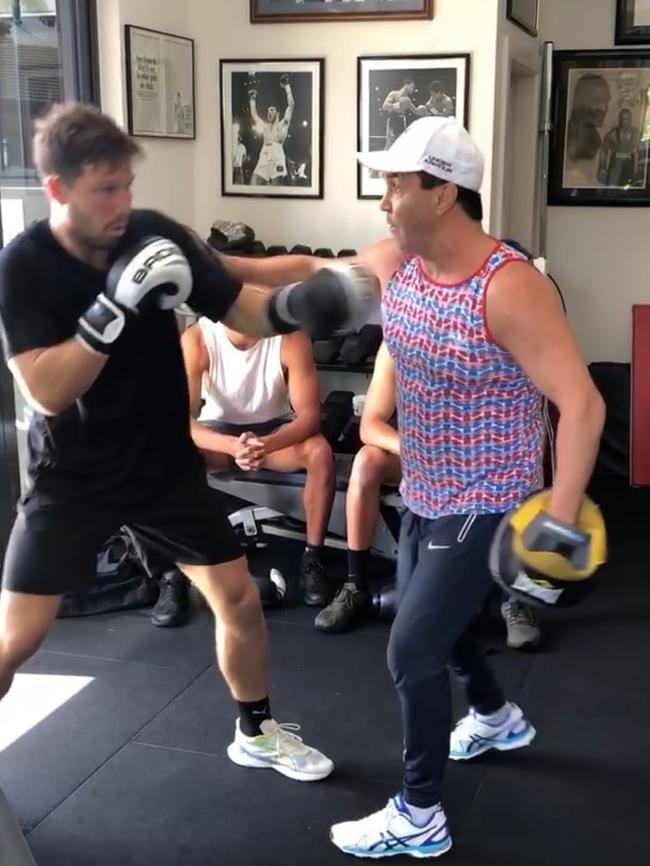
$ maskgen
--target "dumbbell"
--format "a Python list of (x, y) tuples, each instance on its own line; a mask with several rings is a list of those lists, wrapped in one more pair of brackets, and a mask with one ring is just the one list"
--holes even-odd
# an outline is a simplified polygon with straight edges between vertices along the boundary
[(329, 248), (318, 248), (314, 250), (314, 256), (321, 258), (334, 258), (334, 252)]
[(295, 244), (290, 251), (290, 254), (295, 255), (312, 255), (312, 248), (309, 246), (301, 244)]
[(253, 243), (251, 251), (251, 255), (254, 256), (262, 257), (266, 255), (266, 248), (263, 242), (256, 240)]
[(370, 357), (375, 355), (381, 344), (382, 340), (382, 329), (380, 325), (365, 324), (358, 333), (347, 336), (343, 342), (339, 352), (339, 360), (349, 364), (357, 365), (363, 363)]
[(275, 568), (271, 568), (268, 577), (264, 576), (250, 575), (258, 590), (263, 608), (269, 608), (276, 607), (282, 602), (285, 597), (287, 588), (285, 579), (279, 570)]
[(362, 445), (360, 438), (360, 418), (352, 416), (347, 423), (339, 440), (337, 448), (341, 452), (347, 454), (356, 454), (360, 449)]
[(312, 343), (313, 358), (316, 363), (324, 364), (331, 363), (337, 358), (341, 346), (343, 342), (343, 337), (333, 337), (327, 340), (317, 340)]
[(267, 247), (266, 253), (267, 257), (282, 255), (287, 255), (288, 253), (287, 247), (283, 245), (271, 245)]
[(397, 593), (395, 584), (391, 583), (384, 586), (372, 595), (372, 605), (375, 612), (381, 619), (388, 621), (392, 621), (397, 613)]
[(353, 407), (352, 402), (353, 392), (343, 391), (332, 391), (322, 405), (321, 410), (321, 432), (332, 448), (334, 448), (349, 419), (353, 416)]
[(343, 249), (338, 252), (337, 257), (346, 257), (348, 258), (357, 256), (357, 251), (353, 249)]

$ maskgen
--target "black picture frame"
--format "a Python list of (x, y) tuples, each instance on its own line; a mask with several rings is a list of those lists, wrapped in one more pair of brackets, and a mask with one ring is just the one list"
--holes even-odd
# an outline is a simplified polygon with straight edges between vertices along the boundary
[[(222, 196), (322, 199), (324, 194), (324, 108), (325, 60), (321, 58), (290, 58), (286, 59), (221, 59), (219, 91), (221, 126), (221, 180)], [(280, 125), (273, 129), (269, 129), (269, 113), (273, 106), (276, 110), (272, 123)], [(283, 139), (281, 126), (286, 122), (288, 127)], [(290, 110), (290, 97), (294, 103)]]
[(514, 24), (522, 29), (533, 37), (537, 37), (539, 30), (539, 0), (508, 0), (507, 5), (507, 18)]
[(195, 67), (194, 39), (138, 26), (126, 24), (124, 28), (127, 107), (127, 122), (129, 135), (140, 137), (186, 140), (196, 140)]
[[(390, 130), (389, 116), (378, 103), (387, 101), (389, 94), (399, 88), (406, 78), (412, 79), (414, 83), (412, 102), (421, 113), (405, 112), (403, 123), (404, 129), (419, 116), (436, 114), (456, 117), (467, 129), (469, 116), (470, 74), (471, 58), (469, 54), (427, 54), (423, 55), (370, 55), (357, 57), (357, 150), (361, 152), (371, 150), (383, 150), (390, 144), (389, 135), (398, 135), (399, 129)], [(381, 177), (374, 177), (368, 168), (357, 165), (357, 199), (379, 199), (384, 195), (385, 183)], [(427, 103), (433, 99), (429, 86), (436, 81), (443, 85), (443, 91), (438, 91), (440, 110), (424, 110)]]
[[(362, 0), (364, 7), (358, 2), (352, 4), (343, 0), (333, 0), (325, 6), (321, 4), (316, 5), (295, 0), (250, 0), (250, 20), (252, 24), (265, 23), (305, 23), (312, 22), (394, 20), (432, 19), (434, 0)], [(379, 8), (384, 4), (390, 5), (390, 8)]]
[(637, 0), (617, 0), (616, 11), (615, 40), (615, 44), (620, 45), (629, 45), (650, 44), (650, 15), (648, 21), (643, 23), (635, 23), (635, 17), (637, 10)]
[(646, 131), (650, 122), (648, 95), (650, 87), (650, 50), (613, 49), (597, 51), (558, 51), (554, 53), (553, 80), (552, 129), (550, 147), (548, 205), (631, 206), (650, 206), (650, 151)]

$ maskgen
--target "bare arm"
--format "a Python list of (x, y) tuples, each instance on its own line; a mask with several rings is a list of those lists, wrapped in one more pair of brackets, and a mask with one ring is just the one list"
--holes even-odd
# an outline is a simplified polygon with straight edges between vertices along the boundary
[(181, 338), (181, 344), (188, 385), (190, 409), (190, 428), (193, 441), (200, 450), (227, 454), (233, 456), (238, 452), (241, 447), (237, 437), (224, 435), (211, 430), (197, 420), (200, 411), (201, 399), (202, 376), (209, 371), (209, 357), (199, 324), (195, 324), (185, 330)]
[(364, 444), (373, 445), (397, 456), (400, 454), (399, 435), (388, 423), (395, 410), (396, 398), (396, 385), (394, 364), (383, 342), (376, 356), (373, 374), (367, 394), (360, 426), (360, 438)]
[(101, 372), (107, 360), (107, 356), (90, 352), (75, 337), (51, 347), (32, 349), (16, 355), (9, 359), (8, 366), (18, 385), (25, 400), (41, 414), (52, 416), (60, 414), (88, 391)]
[(387, 113), (395, 113), (399, 111), (399, 91), (391, 91), (386, 97), (382, 106), (382, 110)]
[(254, 126), (259, 128), (259, 131), (262, 131), (264, 126), (263, 122), (259, 116), (256, 106), (256, 92), (252, 90), (249, 94), (249, 106)]
[(287, 126), (287, 131), (291, 122), (294, 109), (295, 105), (295, 100), (292, 91), (291, 86), (287, 85), (285, 88), (286, 97), (287, 101), (287, 106), (284, 113), (283, 118), (284, 124), (285, 122)]
[(604, 403), (592, 380), (582, 359), (554, 288), (549, 281), (530, 266), (522, 263), (509, 265), (496, 274), (488, 291), (487, 302), (487, 321), (494, 340), (511, 354), (536, 386), (557, 408), (560, 414), (556, 442), (557, 470), (548, 511), (551, 516), (570, 523), (574, 523), (594, 466), (605, 416)]
[(282, 337), (282, 361), (288, 375), (289, 398), (296, 418), (277, 432), (259, 438), (264, 444), (266, 454), (301, 443), (318, 432), (320, 425), (320, 386), (313, 359), (311, 345), (307, 337), (299, 331)]
[(347, 263), (359, 263), (378, 277), (383, 288), (398, 267), (404, 257), (393, 238), (387, 238), (365, 248), (356, 256), (333, 259), (299, 255), (291, 255), (263, 258), (250, 258), (220, 255), (211, 249), (212, 254), (217, 256), (230, 275), (242, 282), (264, 287), (277, 288), (306, 279), (323, 267), (331, 265), (333, 261)]

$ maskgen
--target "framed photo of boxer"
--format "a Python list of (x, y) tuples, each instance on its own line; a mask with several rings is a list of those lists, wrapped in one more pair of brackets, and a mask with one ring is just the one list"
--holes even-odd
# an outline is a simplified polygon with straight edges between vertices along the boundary
[(650, 44), (650, 0), (617, 0), (615, 44)]
[(433, 19), (433, 0), (250, 0), (250, 22), (255, 23), (320, 22), (324, 21), (367, 20), (382, 20)]
[[(358, 114), (357, 119), (357, 143), (359, 151), (387, 150), (396, 138), (417, 118), (429, 116), (454, 116), (467, 127), (469, 99), (469, 74), (470, 58), (468, 54), (452, 55), (375, 56), (358, 57), (357, 63)], [(384, 194), (385, 184), (383, 178), (365, 167), (357, 166), (357, 194), (360, 199), (380, 198)]]
[(539, 12), (539, 0), (508, 0), (507, 9), (507, 18), (535, 38), (538, 34)]
[(609, 206), (650, 205), (650, 110), (648, 96), (650, 92), (650, 50), (630, 49), (596, 51), (557, 51), (554, 55), (553, 84), (553, 120), (550, 146), (548, 204), (553, 205), (602, 205)]
[(194, 43), (192, 39), (125, 24), (126, 70), (128, 118), (128, 132), (134, 136), (182, 139), (194, 139), (196, 134), (195, 125), (194, 68)]
[(221, 174), (223, 195), (287, 198), (323, 198), (323, 152), (324, 130), (323, 107), (324, 59), (256, 60), (224, 60), (220, 61), (221, 135)]

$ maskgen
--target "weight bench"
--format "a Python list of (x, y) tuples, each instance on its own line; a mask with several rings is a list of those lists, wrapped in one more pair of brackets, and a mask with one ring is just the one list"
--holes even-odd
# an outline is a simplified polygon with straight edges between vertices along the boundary
[[(235, 471), (208, 474), (208, 482), (213, 488), (251, 504), (238, 509), (228, 516), (232, 527), (241, 527), (245, 536), (253, 543), (267, 534), (305, 541), (303, 494), (305, 472), (283, 473), (265, 469), (253, 472)], [(380, 515), (371, 550), (376, 554), (392, 560), (396, 558), (400, 513), (403, 505), (397, 487), (385, 486), (380, 492)], [(345, 498), (353, 455), (337, 455), (335, 459), (336, 469), (335, 495), (324, 544), (329, 547), (346, 550)]]

